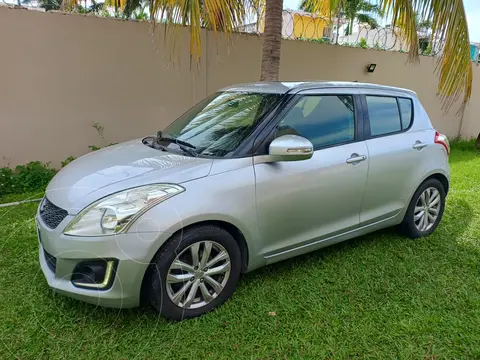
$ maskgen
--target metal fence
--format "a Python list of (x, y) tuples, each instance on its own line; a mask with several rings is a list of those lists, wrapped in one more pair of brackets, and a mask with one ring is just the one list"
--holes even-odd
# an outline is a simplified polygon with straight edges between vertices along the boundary
[[(360, 23), (356, 21), (352, 23), (346, 18), (329, 18), (315, 15), (301, 11), (289, 10), (283, 10), (282, 36), (286, 39), (309, 41), (314, 42), (335, 44), (354, 47), (369, 48), (380, 50), (406, 52), (408, 51), (408, 47), (403, 39), (399, 28), (395, 28), (390, 25), (373, 28), (366, 24)], [(418, 32), (420, 53), (424, 55), (436, 56), (440, 54), (443, 48), (444, 42), (432, 39), (430, 29), (419, 28)], [(263, 23), (259, 15), (260, 21), (255, 20), (237, 29), (241, 32), (260, 34), (263, 32)]]

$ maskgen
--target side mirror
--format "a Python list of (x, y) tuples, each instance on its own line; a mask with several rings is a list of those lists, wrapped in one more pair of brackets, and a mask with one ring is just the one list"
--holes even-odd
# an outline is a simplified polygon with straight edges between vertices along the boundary
[(272, 141), (269, 147), (269, 154), (273, 161), (294, 161), (305, 160), (310, 159), (313, 155), (313, 146), (311, 142), (307, 139), (300, 136), (294, 135), (284, 135), (277, 138)]

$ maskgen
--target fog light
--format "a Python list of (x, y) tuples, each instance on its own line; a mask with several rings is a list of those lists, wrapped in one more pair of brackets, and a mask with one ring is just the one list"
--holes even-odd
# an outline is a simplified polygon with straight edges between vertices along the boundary
[(106, 290), (112, 285), (113, 281), (116, 262), (115, 260), (93, 260), (89, 261), (83, 261), (76, 266), (72, 275), (71, 280), (74, 285), (78, 287)]

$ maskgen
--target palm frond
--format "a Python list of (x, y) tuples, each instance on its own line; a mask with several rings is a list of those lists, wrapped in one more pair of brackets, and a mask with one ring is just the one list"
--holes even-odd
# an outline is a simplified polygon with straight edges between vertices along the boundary
[(471, 97), (473, 76), (470, 55), (470, 46), (468, 28), (466, 14), (462, 0), (413, 0), (418, 8), (422, 19), (426, 22), (430, 22), (432, 33), (432, 37), (435, 41), (444, 42), (443, 51), (437, 69), (439, 76), (438, 92), (441, 98), (446, 111), (463, 95), (462, 104), (462, 108), (465, 106)]
[(380, 6), (376, 4), (373, 4), (368, 1), (364, 0), (362, 0), (358, 2), (357, 8), (357, 12), (368, 13), (383, 16), (382, 11)]
[(378, 28), (379, 25), (377, 19), (367, 14), (360, 13), (356, 15), (356, 17), (359, 23), (365, 23), (369, 25), (372, 29), (374, 29)]
[(337, 11), (338, 5), (341, 0), (303, 0), (300, 5), (301, 9), (312, 13), (330, 17)]
[(174, 49), (178, 48), (180, 25), (188, 25), (190, 34), (190, 53), (192, 58), (198, 63), (201, 55), (201, 28), (207, 28), (213, 32), (217, 36), (218, 32), (221, 32), (228, 36), (240, 27), (243, 23), (249, 9), (258, 8), (254, 6), (259, 4), (260, 0), (237, 0), (233, 1), (229, 0), (153, 0), (151, 9), (150, 9), (153, 22), (160, 21), (165, 25), (165, 37), (170, 41)]
[(381, 5), (383, 15), (384, 13), (387, 17), (391, 14), (392, 18), (392, 24), (394, 28), (397, 27), (400, 29), (400, 34), (409, 48), (408, 55), (409, 61), (414, 62), (419, 62), (419, 44), (417, 32), (416, 19), (413, 2), (418, 0), (382, 0)]

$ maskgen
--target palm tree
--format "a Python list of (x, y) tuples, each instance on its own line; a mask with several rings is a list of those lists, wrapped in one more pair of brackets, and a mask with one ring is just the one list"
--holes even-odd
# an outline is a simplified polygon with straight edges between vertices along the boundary
[[(352, 35), (354, 20), (358, 20), (359, 23), (365, 23), (374, 29), (378, 27), (376, 16), (383, 16), (381, 9), (377, 4), (373, 4), (366, 0), (337, 0), (334, 4), (337, 16), (338, 19), (342, 16), (347, 18), (349, 22), (345, 36), (346, 35)], [(314, 12), (314, 8), (311, 1), (307, 0), (302, 0), (300, 7), (303, 10), (307, 12)]]
[(283, 0), (265, 0), (265, 25), (263, 37), (263, 47), (261, 69), (261, 74), (260, 81), (275, 81), (279, 79), (282, 30)]
[(346, 16), (349, 21), (348, 32), (346, 35), (351, 35), (353, 31), (354, 20), (358, 20), (359, 23), (365, 23), (374, 29), (378, 27), (378, 23), (375, 15), (379, 16), (383, 15), (379, 6), (371, 3), (365, 0), (344, 0), (340, 3)]

